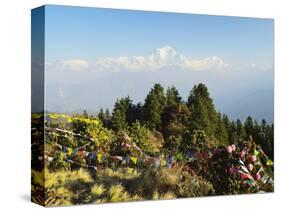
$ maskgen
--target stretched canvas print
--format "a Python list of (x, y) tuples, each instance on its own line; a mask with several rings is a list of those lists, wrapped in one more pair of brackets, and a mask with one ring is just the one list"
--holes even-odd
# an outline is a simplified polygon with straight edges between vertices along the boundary
[(266, 193), (274, 191), (274, 35), (274, 20), (268, 19), (202, 15), (78, 7), (47, 5), (32, 10), (32, 180), (32, 201), (44, 206), (74, 205), (79, 204), (136, 201), (224, 195)]

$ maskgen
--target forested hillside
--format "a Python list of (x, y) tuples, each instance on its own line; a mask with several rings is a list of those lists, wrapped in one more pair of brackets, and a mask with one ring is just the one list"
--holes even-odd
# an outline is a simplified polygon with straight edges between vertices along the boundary
[[(195, 85), (191, 91), (184, 96), (180, 96), (176, 87), (172, 86), (166, 90), (159, 84), (155, 84), (146, 97), (144, 102), (135, 103), (129, 96), (117, 99), (112, 112), (103, 107), (97, 116), (89, 115), (87, 113), (70, 115), (53, 113), (32, 115), (32, 157), (33, 201), (49, 206), (101, 202), (108, 202), (205, 196), (212, 195), (273, 192), (274, 126), (264, 120), (260, 123), (250, 116), (245, 120), (230, 120), (226, 114), (221, 114), (215, 107), (207, 88), (204, 84)], [(44, 148), (42, 148), (42, 141), (44, 137)], [(42, 136), (42, 126), (45, 130)]]

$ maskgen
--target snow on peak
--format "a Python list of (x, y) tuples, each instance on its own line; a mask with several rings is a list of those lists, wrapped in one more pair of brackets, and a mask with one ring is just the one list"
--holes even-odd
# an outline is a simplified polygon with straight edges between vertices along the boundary
[(96, 64), (97, 68), (102, 70), (106, 69), (110, 69), (116, 71), (155, 71), (167, 67), (179, 68), (191, 71), (203, 71), (212, 70), (214, 71), (219, 70), (219, 71), (227, 69), (227, 64), (220, 58), (216, 56), (211, 56), (206, 58), (200, 59), (189, 59), (188, 57), (178, 53), (175, 49), (169, 46), (163, 46), (165, 47), (157, 48), (151, 55), (147, 56), (121, 56), (117, 58), (108, 57), (97, 59)]

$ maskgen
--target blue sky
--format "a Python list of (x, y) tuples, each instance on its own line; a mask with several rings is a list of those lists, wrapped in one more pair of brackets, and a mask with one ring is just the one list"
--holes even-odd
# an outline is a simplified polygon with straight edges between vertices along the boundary
[(78, 7), (47, 6), (46, 19), (47, 47), (47, 57), (51, 59), (62, 58), (83, 58), (92, 60), (102, 56), (111, 56), (147, 54), (156, 48), (168, 45), (174, 47), (178, 51), (191, 57), (206, 57), (210, 55), (218, 55), (228, 61), (238, 62), (237, 63), (251, 60), (263, 63), (268, 63), (272, 62), (273, 45), (273, 21), (270, 19), (262, 19), (231, 17), (196, 15), (190, 15), (186, 14), (133, 11), (98, 9)]
[(136, 11), (48, 5), (45, 11), (45, 31), (46, 95), (47, 109), (51, 111), (69, 112), (84, 109), (95, 112), (101, 107), (107, 107), (111, 109), (117, 98), (128, 95), (136, 102), (144, 100), (145, 96), (154, 83), (159, 82), (165, 86), (176, 85), (185, 100), (193, 84), (204, 82), (208, 87), (217, 107), (220, 112), (229, 114), (232, 119), (240, 118), (244, 120), (247, 115), (251, 115), (260, 120), (264, 118), (273, 121), (273, 107), (274, 69), (273, 65), (274, 41), (274, 23), (272, 19), (214, 16), (172, 13)]

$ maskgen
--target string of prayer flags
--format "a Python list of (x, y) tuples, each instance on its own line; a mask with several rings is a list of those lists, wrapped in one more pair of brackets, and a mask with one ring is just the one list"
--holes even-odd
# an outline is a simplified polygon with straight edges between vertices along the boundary
[[(86, 140), (90, 140), (90, 142), (88, 144), (85, 145), (89, 145), (91, 141), (92, 142), (94, 142), (94, 139), (85, 135), (83, 135), (79, 133), (75, 133), (71, 131), (58, 128), (55, 128), (45, 127), (46, 132), (47, 131), (56, 131), (69, 134), (75, 136), (85, 138)], [(67, 136), (63, 135), (56, 134), (55, 132), (54, 133), (50, 133), (48, 134), (52, 134), (56, 136), (62, 136), (67, 138)]]
[[(131, 155), (122, 156), (105, 154), (106, 153), (89, 152), (85, 151), (87, 145), (90, 145), (93, 139), (86, 136), (57, 128), (47, 129), (47, 133), (52, 135), (55, 130), (55, 137), (63, 133), (56, 133), (57, 132), (62, 132), (77, 136), (83, 137), (91, 141), (77, 148), (72, 148), (63, 146), (57, 143), (56, 140), (51, 137), (46, 142), (56, 146), (65, 152), (66, 158), (68, 162), (85, 168), (89, 168), (97, 170), (96, 166), (101, 167), (105, 167), (109, 165), (115, 166), (121, 163), (121, 165), (134, 165), (139, 167), (146, 166), (150, 167), (154, 170), (157, 170), (161, 166), (172, 168), (175, 162), (173, 155), (169, 155), (167, 158), (153, 157), (146, 155), (133, 141), (121, 143), (122, 147), (133, 148), (139, 151), (142, 154), (138, 157)], [(261, 183), (268, 183), (269, 179), (271, 181), (269, 168), (265, 166), (272, 166), (273, 162), (263, 153), (262, 149), (258, 147), (249, 153), (247, 147), (243, 147), (239, 155), (238, 164), (230, 162), (229, 163), (226, 168), (227, 172), (231, 175), (238, 173), (241, 178), (241, 182), (250, 185), (258, 185)], [(215, 148), (204, 151), (194, 151), (188, 150), (185, 155), (189, 162), (199, 160), (212, 158), (214, 154), (227, 151), (234, 157), (237, 154), (231, 154), (240, 146), (230, 145), (226, 148)], [(88, 157), (87, 164), (84, 164), (74, 161), (76, 155), (81, 158)], [(43, 159), (51, 162), (54, 158), (43, 158)], [(255, 171), (259, 169), (259, 172)]]
[(97, 171), (97, 167), (92, 165), (84, 164), (77, 162), (76, 161), (65, 158), (64, 160), (72, 164), (74, 164), (84, 168), (93, 169), (96, 171)]

